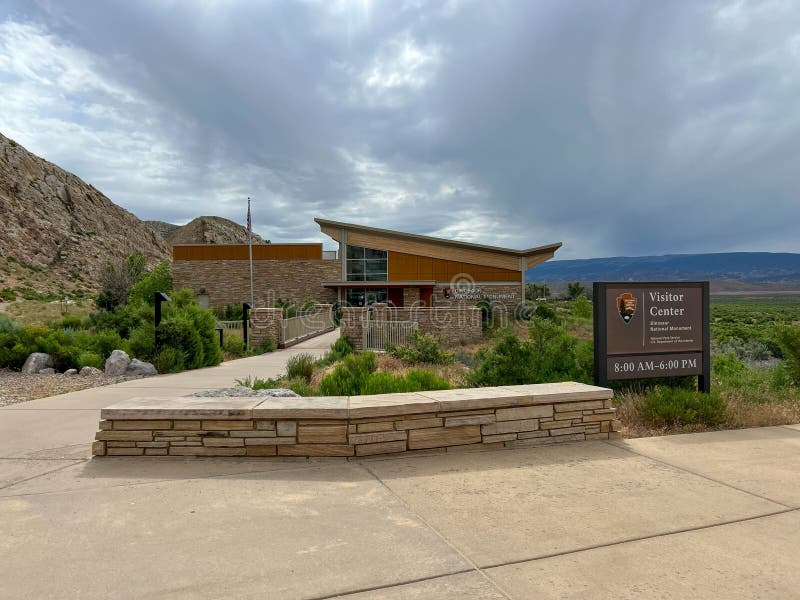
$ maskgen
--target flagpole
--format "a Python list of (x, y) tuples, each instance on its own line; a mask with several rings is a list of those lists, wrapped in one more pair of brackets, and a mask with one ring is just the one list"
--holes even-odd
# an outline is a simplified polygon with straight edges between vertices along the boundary
[(251, 206), (250, 208), (251, 200), (248, 196), (248, 213), (249, 255), (250, 284), (250, 303), (251, 307), (255, 307), (254, 300), (254, 289), (253, 266), (252, 243), (252, 229)]

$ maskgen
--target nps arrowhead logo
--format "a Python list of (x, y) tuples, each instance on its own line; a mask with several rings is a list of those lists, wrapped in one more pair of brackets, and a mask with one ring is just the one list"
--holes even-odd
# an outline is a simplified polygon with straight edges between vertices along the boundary
[(632, 319), (636, 311), (638, 302), (637, 298), (630, 293), (623, 293), (616, 298), (616, 301), (619, 314), (625, 323), (629, 323)]

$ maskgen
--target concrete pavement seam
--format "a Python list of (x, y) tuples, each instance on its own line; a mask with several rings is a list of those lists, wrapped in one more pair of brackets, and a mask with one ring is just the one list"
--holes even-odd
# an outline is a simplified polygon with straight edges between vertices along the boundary
[(558, 557), (635, 542), (699, 531), (732, 525), (800, 511), (797, 507), (783, 510), (711, 524), (672, 530), (649, 535), (627, 538), (611, 542), (592, 545), (559, 552), (499, 563), (495, 564), (481, 565), (480, 569), (493, 569), (501, 567)]
[(612, 442), (602, 442), (632, 454), (670, 467), (701, 478), (706, 480), (752, 496), (789, 509), (793, 509), (798, 508), (787, 504), (759, 494), (736, 486), (721, 480), (694, 471), (690, 469), (673, 464), (665, 460), (650, 456)]
[[(794, 426), (786, 425), (780, 425), (779, 427), (793, 432), (799, 435), (800, 435), (800, 430), (796, 429)], [(795, 425), (797, 424), (792, 424)]]
[(512, 600), (512, 596), (486, 575), (478, 565), (455, 546), (435, 527), (419, 514), (385, 482), (371, 469), (366, 465), (362, 463), (356, 463), (371, 475), (383, 488), (412, 514), (416, 516), (423, 524), (433, 532), (449, 547), (478, 573), (493, 587), (506, 598)]
[(466, 574), (474, 572), (474, 569), (470, 568), (452, 572), (404, 581), (396, 583), (383, 585), (379, 585), (361, 588), (355, 590), (338, 593), (331, 595), (309, 597), (305, 600), (330, 600), (338, 598), (345, 598), (352, 595), (373, 591), (384, 590), (411, 584), (434, 580), (455, 575)]
[[(84, 487), (80, 488), (53, 490), (36, 492), (2, 495), (0, 498), (41, 496), (43, 495), (89, 491), (101, 489), (112, 489), (122, 487), (129, 487), (150, 485), (162, 483), (171, 483), (185, 481), (192, 481), (228, 477), (232, 477), (262, 473), (288, 473), (300, 470), (311, 469), (322, 465), (313, 463), (284, 469), (261, 469), (232, 473), (228, 473), (200, 476), (194, 476), (179, 478), (167, 478), (123, 483), (104, 486)], [(57, 459), (60, 460), (75, 460), (85, 462), (89, 462), (95, 459)], [(76, 465), (66, 465), (64, 468)], [(17, 482), (12, 485), (16, 485), (22, 482)], [(108, 458), (104, 458), (100, 460), (109, 460)], [(35, 459), (38, 460), (50, 460), (48, 459)], [(350, 464), (344, 462), (340, 464)]]
[[(61, 466), (45, 472), (4, 485), (0, 485), (0, 490), (6, 489), (22, 483), (30, 481), (71, 467), (80, 462), (86, 462), (81, 460), (77, 460), (75, 464), (69, 464)], [(6, 497), (15, 497), (13, 496), (3, 496)]]

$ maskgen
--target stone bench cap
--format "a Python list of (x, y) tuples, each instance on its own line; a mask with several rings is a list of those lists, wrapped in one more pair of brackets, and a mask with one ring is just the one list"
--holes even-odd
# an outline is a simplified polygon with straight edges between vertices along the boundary
[(158, 398), (137, 397), (114, 404), (101, 410), (101, 419), (301, 419), (336, 419), (363, 418), (421, 413), (484, 409), (512, 406), (577, 402), (591, 400), (605, 400), (613, 397), (613, 390), (574, 382), (554, 383), (444, 390), (420, 392), (357, 396), (265, 398), (243, 397), (210, 398), (196, 397), (180, 397)]

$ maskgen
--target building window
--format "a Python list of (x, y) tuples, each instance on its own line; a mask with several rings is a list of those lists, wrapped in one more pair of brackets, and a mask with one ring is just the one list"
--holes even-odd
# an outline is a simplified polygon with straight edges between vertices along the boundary
[(346, 255), (347, 277), (347, 281), (387, 281), (388, 275), (388, 266), (387, 251), (348, 245)]
[(388, 289), (384, 288), (348, 288), (346, 296), (346, 304), (349, 306), (356, 306), (361, 307), (370, 305), (374, 303), (388, 303)]

